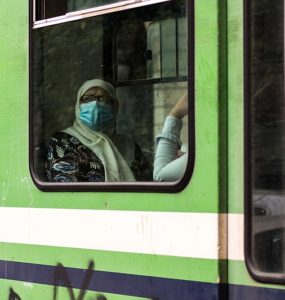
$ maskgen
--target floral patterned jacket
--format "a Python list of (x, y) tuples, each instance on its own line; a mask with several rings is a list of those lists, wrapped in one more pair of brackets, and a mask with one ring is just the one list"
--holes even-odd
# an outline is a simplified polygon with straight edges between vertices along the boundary
[[(53, 182), (105, 182), (105, 176), (104, 167), (100, 159), (87, 147), (74, 137), (64, 132), (57, 132), (48, 140), (47, 147), (46, 174), (48, 181)], [(137, 181), (151, 181), (153, 168), (144, 155), (137, 143), (135, 145), (135, 153), (134, 160), (130, 167)]]

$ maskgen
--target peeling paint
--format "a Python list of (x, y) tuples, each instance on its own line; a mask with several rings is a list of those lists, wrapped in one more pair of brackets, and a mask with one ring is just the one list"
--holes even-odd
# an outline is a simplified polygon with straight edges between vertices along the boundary
[(26, 183), (27, 188), (29, 196), (30, 196), (30, 200), (29, 205), (31, 207), (34, 201), (34, 200), (31, 189), (29, 181), (27, 177), (23, 177), (21, 180), (22, 183)]
[(6, 201), (8, 192), (8, 186), (6, 182), (4, 180), (2, 183), (2, 193), (1, 197), (2, 201), (2, 206), (4, 206), (4, 202)]

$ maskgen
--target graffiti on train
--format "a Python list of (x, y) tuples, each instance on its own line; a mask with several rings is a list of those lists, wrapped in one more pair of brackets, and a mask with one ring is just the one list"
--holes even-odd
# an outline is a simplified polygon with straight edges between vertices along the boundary
[[(83, 300), (88, 289), (89, 284), (93, 274), (95, 263), (91, 260), (88, 264), (88, 266), (84, 273), (85, 275), (80, 288), (79, 294), (76, 298), (71, 281), (69, 277), (66, 269), (63, 264), (59, 263), (56, 266), (54, 273), (54, 283), (52, 300), (59, 300), (58, 294), (58, 290), (59, 286), (64, 287), (68, 290), (69, 300)], [(10, 286), (8, 300), (23, 300), (17, 292)], [(95, 294), (93, 300), (109, 300), (102, 294)]]
[(9, 296), (8, 300), (22, 300), (20, 296), (11, 288), (10, 287)]
[[(66, 287), (69, 295), (69, 299), (72, 300), (83, 300), (84, 298), (93, 274), (95, 264), (92, 260), (88, 262), (88, 267), (85, 272), (85, 276), (83, 280), (80, 288), (79, 295), (76, 297), (73, 289), (71, 281), (66, 270), (66, 269), (63, 264), (59, 263), (57, 264), (54, 275), (54, 281), (53, 300), (58, 300), (58, 290), (59, 284), (62, 286)], [(107, 298), (103, 295), (99, 294), (98, 296), (97, 294), (95, 300), (107, 300)]]
[[(75, 294), (73, 285), (68, 273), (68, 269), (62, 263), (58, 263), (55, 268), (53, 275), (53, 285), (52, 300), (60, 300), (59, 293), (59, 288), (63, 288), (67, 290), (68, 300), (86, 300), (86, 294), (88, 290), (95, 268), (95, 264), (93, 260), (90, 260), (88, 263), (87, 269), (84, 270), (84, 275), (77, 297)], [(8, 300), (27, 300), (22, 297), (10, 286)], [(92, 296), (92, 300), (108, 300), (106, 296), (100, 293), (96, 293), (96, 294)], [(160, 300), (157, 298), (151, 297), (153, 298), (148, 298), (150, 300)]]

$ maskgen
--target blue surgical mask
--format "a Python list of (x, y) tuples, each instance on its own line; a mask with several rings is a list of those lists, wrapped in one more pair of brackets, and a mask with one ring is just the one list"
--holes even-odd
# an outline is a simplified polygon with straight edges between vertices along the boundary
[(80, 113), (79, 117), (80, 119), (83, 123), (85, 125), (92, 130), (97, 131), (103, 131), (109, 128), (111, 124), (113, 121), (114, 116), (112, 112), (112, 107), (111, 105), (96, 101), (92, 101), (90, 102), (81, 104), (80, 107)]

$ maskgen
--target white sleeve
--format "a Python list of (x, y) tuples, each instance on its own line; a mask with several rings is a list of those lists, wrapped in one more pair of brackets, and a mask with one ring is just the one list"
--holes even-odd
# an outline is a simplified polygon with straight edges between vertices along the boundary
[(182, 121), (179, 119), (174, 117), (168, 116), (165, 121), (163, 128), (162, 133), (156, 137), (157, 148), (155, 156), (153, 177), (154, 181), (176, 181), (180, 179), (183, 175), (185, 171), (187, 163), (188, 155), (186, 154), (178, 158), (177, 157), (177, 150), (179, 150), (181, 146), (180, 133), (182, 126)]

